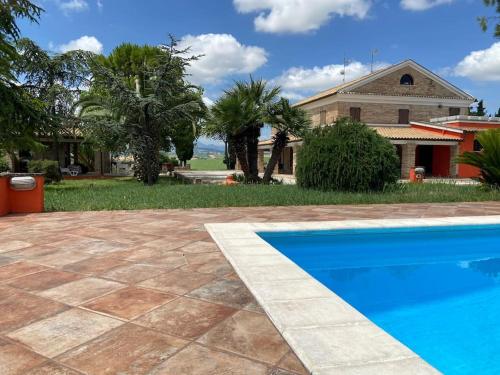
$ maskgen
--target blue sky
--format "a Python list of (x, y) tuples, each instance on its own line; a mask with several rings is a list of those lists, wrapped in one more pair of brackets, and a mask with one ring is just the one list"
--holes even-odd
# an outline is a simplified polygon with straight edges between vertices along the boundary
[(292, 99), (297, 99), (341, 83), (344, 56), (347, 60), (347, 80), (370, 71), (370, 51), (376, 48), (375, 67), (395, 63), (410, 58), (427, 67), (478, 98), (484, 98), (488, 111), (495, 112), (500, 106), (500, 39), (494, 39), (492, 32), (482, 33), (476, 21), (476, 16), (494, 14), (478, 0), (141, 0), (38, 0), (45, 11), (39, 25), (22, 24), (23, 35), (36, 40), (42, 47), (55, 51), (83, 48), (107, 54), (116, 46), (123, 42), (154, 45), (166, 41), (169, 32), (179, 38), (183, 46), (192, 46), (193, 52), (206, 54), (192, 68), (192, 80), (204, 87), (207, 101), (215, 100), (225, 87), (230, 86), (233, 80), (247, 78), (250, 73), (255, 77), (262, 77), (282, 86), (284, 93)]

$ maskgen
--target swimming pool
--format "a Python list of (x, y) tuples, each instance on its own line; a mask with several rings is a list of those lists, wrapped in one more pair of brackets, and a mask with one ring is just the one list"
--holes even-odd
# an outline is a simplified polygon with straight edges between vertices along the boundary
[(277, 232), (258, 232), (258, 235), (324, 285), (442, 372), (447, 374), (500, 373), (500, 270), (500, 224), (488, 225), (466, 225), (389, 228), (344, 229), (336, 230)]

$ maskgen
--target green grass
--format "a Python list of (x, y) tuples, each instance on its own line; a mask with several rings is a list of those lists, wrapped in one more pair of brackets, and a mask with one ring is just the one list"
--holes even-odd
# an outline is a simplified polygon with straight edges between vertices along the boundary
[(226, 166), (223, 162), (223, 158), (217, 158), (215, 159), (193, 159), (188, 162), (191, 166), (191, 170), (201, 171), (204, 170), (226, 170)]
[(232, 186), (210, 185), (185, 185), (172, 178), (162, 178), (159, 184), (149, 187), (129, 178), (103, 180), (74, 180), (46, 186), (45, 204), (47, 211), (77, 211), (162, 208), (180, 208), (246, 206), (274, 206), (307, 205), (410, 203), (492, 201), (500, 199), (500, 191), (488, 191), (476, 186), (461, 186), (446, 184), (411, 184), (399, 185), (383, 193), (345, 193), (304, 190), (292, 185), (244, 185)]

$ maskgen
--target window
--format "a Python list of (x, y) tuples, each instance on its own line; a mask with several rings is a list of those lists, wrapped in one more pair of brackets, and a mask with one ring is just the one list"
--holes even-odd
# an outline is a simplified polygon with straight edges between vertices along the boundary
[(414, 85), (414, 81), (413, 77), (409, 74), (404, 74), (401, 78), (400, 80), (400, 84), (403, 85), (412, 86)]
[(483, 150), (483, 148), (480, 142), (476, 139), (474, 141), (473, 147), (473, 151), (478, 152)]
[(351, 120), (359, 122), (360, 120), (361, 122), (361, 108), (357, 107), (350, 107), (350, 116)]
[(449, 109), (449, 116), (455, 116), (460, 115), (460, 109), (461, 108), (451, 107)]
[(398, 123), (401, 124), (409, 124), (409, 110), (407, 109), (399, 109), (399, 114)]
[(320, 125), (325, 125), (326, 123), (326, 110), (322, 110), (321, 112), (320, 110)]

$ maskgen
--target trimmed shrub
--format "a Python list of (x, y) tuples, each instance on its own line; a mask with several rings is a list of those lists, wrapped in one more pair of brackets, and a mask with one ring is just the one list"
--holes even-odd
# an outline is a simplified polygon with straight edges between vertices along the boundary
[(395, 148), (391, 143), (364, 124), (346, 119), (342, 119), (332, 126), (316, 128), (305, 137), (303, 145), (298, 154), (296, 170), (297, 184), (301, 187), (327, 191), (332, 190), (357, 192), (366, 191), (378, 191), (383, 190), (385, 186), (396, 182), (400, 175), (399, 160)]
[(58, 182), (62, 180), (62, 177), (59, 166), (57, 161), (49, 160), (31, 160), (28, 165), (28, 171), (31, 173), (43, 173), (45, 176), (45, 183)]

